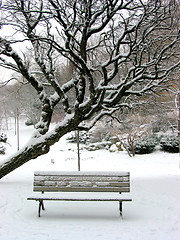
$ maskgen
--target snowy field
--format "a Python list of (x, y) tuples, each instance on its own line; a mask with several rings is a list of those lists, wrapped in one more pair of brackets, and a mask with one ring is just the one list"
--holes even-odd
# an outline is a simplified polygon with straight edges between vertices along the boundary
[[(149, 155), (137, 155), (133, 158), (128, 157), (127, 152), (111, 153), (106, 150), (100, 150), (93, 152), (89, 152), (85, 150), (81, 151), (81, 171), (131, 171), (131, 192), (132, 202), (123, 203), (123, 219), (119, 218), (118, 203), (116, 202), (45, 202), (46, 209), (42, 214), (41, 218), (37, 218), (37, 213), (38, 203), (34, 201), (27, 201), (27, 197), (32, 196), (33, 173), (37, 170), (77, 170), (77, 160), (76, 145), (67, 143), (64, 137), (55, 145), (51, 149), (50, 153), (29, 162), (0, 180), (0, 214), (1, 218), (0, 225), (0, 240), (107, 240), (176, 240), (180, 239), (180, 158), (179, 154), (170, 154), (159, 151)], [(12, 146), (8, 146), (7, 153), (5, 156), (0, 155), (0, 159), (3, 159), (14, 152), (16, 149), (16, 137), (13, 129), (7, 132), (9, 142)], [(26, 127), (23, 123), (20, 127), (20, 145), (24, 145), (33, 131), (32, 127)]]

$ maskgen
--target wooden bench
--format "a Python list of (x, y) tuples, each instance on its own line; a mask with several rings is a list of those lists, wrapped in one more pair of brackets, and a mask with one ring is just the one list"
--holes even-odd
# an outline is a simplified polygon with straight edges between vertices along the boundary
[(36, 192), (40, 192), (44, 193), (45, 192), (100, 192), (100, 193), (104, 192), (113, 193), (117, 192), (119, 194), (109, 194), (106, 196), (102, 195), (98, 196), (94, 196), (94, 194), (91, 196), (80, 196), (76, 195), (76, 197), (72, 196), (65, 197), (61, 196), (56, 197), (50, 196), (46, 196), (46, 194), (41, 194), (41, 196), (35, 196), (27, 198), (29, 200), (34, 200), (39, 201), (38, 214), (39, 218), (41, 213), (41, 209), (45, 210), (43, 201), (46, 200), (53, 201), (51, 200), (60, 201), (119, 201), (119, 207), (121, 217), (122, 215), (122, 201), (133, 201), (130, 197), (120, 193), (126, 193), (130, 192), (130, 172), (69, 172), (49, 171), (39, 172), (34, 172), (34, 183), (33, 190)]

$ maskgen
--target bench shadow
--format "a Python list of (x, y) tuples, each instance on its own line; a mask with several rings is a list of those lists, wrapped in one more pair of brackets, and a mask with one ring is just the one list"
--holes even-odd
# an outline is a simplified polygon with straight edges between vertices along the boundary
[(63, 219), (64, 220), (100, 220), (98, 221), (107, 220), (122, 220), (122, 217), (120, 216), (118, 208), (117, 209), (113, 208), (108, 208), (108, 204), (106, 209), (104, 207), (99, 205), (97, 206), (94, 205), (90, 206), (87, 204), (83, 206), (79, 203), (74, 206), (70, 206), (69, 207), (67, 203), (61, 205), (61, 207), (55, 208), (50, 204), (46, 207), (45, 205), (45, 211), (43, 211), (42, 210), (40, 219), (44, 219), (43, 218), (51, 220)]

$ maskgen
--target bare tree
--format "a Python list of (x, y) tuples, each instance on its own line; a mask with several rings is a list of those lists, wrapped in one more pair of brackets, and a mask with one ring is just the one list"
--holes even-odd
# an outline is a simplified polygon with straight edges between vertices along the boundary
[[(1, 163), (0, 170), (0, 178), (12, 171), (26, 162), (48, 152), (51, 146), (65, 134), (73, 130), (89, 130), (101, 118), (106, 115), (112, 116), (118, 110), (127, 107), (133, 107), (133, 98), (159, 91), (170, 86), (167, 77), (172, 71), (180, 65), (178, 48), (179, 40), (179, 30), (177, 26), (176, 12), (179, 4), (174, 0), (167, 2), (158, 0), (154, 1), (128, 0), (61, 0), (7, 0), (2, 7), (4, 22), (2, 18), (3, 29), (6, 29), (6, 25), (12, 25), (14, 32), (12, 38), (0, 37), (0, 65), (20, 73), (33, 87), (37, 92), (42, 105), (41, 118), (36, 126), (37, 132), (31, 137), (31, 141), (12, 157)], [(65, 82), (58, 79), (55, 73), (59, 63), (66, 59), (73, 65), (72, 77)], [(32, 61), (36, 66), (42, 78), (36, 76), (27, 62), (25, 55), (14, 48), (18, 42), (27, 43), (32, 52)], [(58, 123), (52, 132), (48, 132), (54, 110), (60, 102), (64, 108), (64, 119)], [(72, 103), (71, 94), (76, 97)], [(48, 85), (51, 91), (47, 91)]]

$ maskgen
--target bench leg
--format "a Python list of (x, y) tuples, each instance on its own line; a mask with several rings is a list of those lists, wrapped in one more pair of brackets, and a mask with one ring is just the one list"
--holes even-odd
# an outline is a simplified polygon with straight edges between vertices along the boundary
[(45, 210), (43, 200), (39, 200), (39, 206), (38, 215), (40, 218), (41, 208), (43, 209), (41, 210)]
[[(119, 207), (120, 215), (122, 218), (122, 201), (119, 201)], [(121, 194), (121, 192), (118, 193)]]
[(120, 215), (122, 218), (122, 201), (119, 201), (119, 207)]

